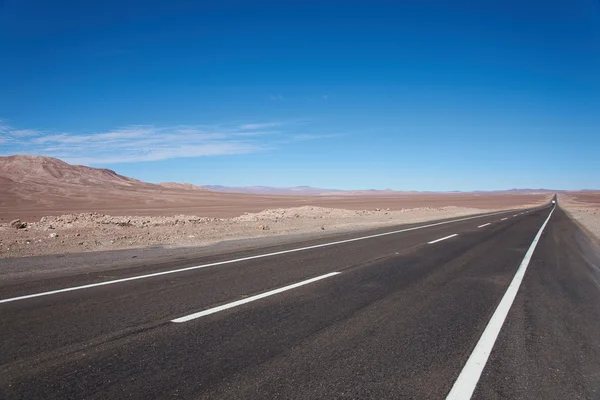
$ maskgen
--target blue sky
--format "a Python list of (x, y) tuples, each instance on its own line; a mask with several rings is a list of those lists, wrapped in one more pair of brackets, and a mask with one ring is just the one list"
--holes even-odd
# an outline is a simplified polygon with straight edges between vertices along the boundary
[(565, 189), (600, 188), (600, 4), (597, 0), (499, 1), (289, 1), (144, 2), (126, 0), (101, 2), (5, 0), (0, 12), (0, 155), (35, 154), (58, 157), (73, 163), (112, 168), (119, 173), (152, 182), (176, 181), (200, 184), (293, 186), (298, 185), (348, 189), (449, 190), (484, 190), (535, 187)]

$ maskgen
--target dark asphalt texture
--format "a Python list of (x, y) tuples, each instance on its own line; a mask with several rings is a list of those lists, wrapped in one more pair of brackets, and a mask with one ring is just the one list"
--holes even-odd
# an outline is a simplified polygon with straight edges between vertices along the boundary
[[(176, 398), (311, 399), (315, 398), (444, 399), (458, 376), (552, 206), (548, 205), (514, 218), (512, 212), (320, 248), (0, 304), (0, 399), (149, 399)], [(563, 399), (600, 399), (600, 260), (597, 247), (560, 208), (556, 209), (542, 236), (516, 298), (472, 398)], [(0, 299), (97, 282), (330, 242), (401, 229), (389, 228), (372, 231), (259, 245), (232, 247), (219, 250), (207, 248), (201, 253), (157, 257), (156, 263), (146, 254), (132, 261), (132, 251), (81, 267), (60, 268), (61, 259), (49, 258), (48, 271), (43, 270), (44, 258), (31, 259), (33, 272), (27, 272), (27, 258), (0, 268)], [(332, 272), (341, 274), (250, 303), (183, 323), (171, 323), (173, 319)], [(433, 244), (427, 242), (457, 233), (456, 237)], [(66, 266), (83, 256), (62, 257)]]

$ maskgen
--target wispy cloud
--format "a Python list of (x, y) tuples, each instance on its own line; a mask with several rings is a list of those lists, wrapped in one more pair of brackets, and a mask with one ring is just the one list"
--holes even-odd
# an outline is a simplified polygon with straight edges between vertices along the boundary
[[(13, 128), (6, 121), (0, 120), (0, 141), (3, 155), (18, 154), (32, 154), (56, 157), (72, 163), (89, 165), (152, 161), (180, 158), (231, 155), (255, 153), (273, 149), (283, 144), (293, 141), (318, 139), (328, 137), (327, 135), (299, 135), (285, 132), (291, 129), (281, 122), (247, 123), (227, 126), (219, 125), (191, 125), (171, 126), (133, 125), (103, 132), (81, 134), (64, 132), (54, 132)], [(273, 130), (276, 126), (281, 129)]]
[(254, 130), (271, 128), (280, 126), (282, 124), (278, 122), (268, 122), (266, 123), (251, 123), (239, 125), (239, 129), (244, 130)]
[(12, 136), (20, 138), (25, 137), (29, 137), (38, 136), (42, 134), (42, 132), (36, 130), (28, 129), (18, 129), (14, 130), (11, 130), (10, 133)]

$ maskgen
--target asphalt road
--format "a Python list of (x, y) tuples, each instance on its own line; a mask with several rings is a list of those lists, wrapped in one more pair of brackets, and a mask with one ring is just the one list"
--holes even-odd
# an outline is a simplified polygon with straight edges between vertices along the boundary
[(506, 315), (502, 317), (499, 333), (493, 337), (491, 353), (476, 377), (472, 399), (600, 399), (600, 260), (597, 248), (562, 210), (549, 205), (535, 209), (434, 223), (426, 223), (250, 248), (191, 255), (132, 263), (129, 258), (78, 268), (58, 269), (56, 259), (49, 259), (49, 272), (39, 267), (44, 259), (31, 260), (38, 266), (26, 274), (26, 266), (6, 265), (0, 271), (0, 399), (243, 398), (311, 399), (316, 398), (445, 399), (465, 369), (470, 380), (476, 375), (465, 366), (487, 336), (514, 279), (534, 241), (539, 238)]

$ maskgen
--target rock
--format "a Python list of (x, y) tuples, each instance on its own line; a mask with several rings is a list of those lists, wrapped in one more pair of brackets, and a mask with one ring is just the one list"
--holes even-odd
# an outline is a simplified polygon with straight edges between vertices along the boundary
[(17, 219), (12, 221), (9, 224), (10, 227), (17, 229), (22, 229), (27, 227), (27, 223), (20, 221), (22, 220)]
[(325, 226), (324, 228), (322, 225), (321, 230), (325, 230)]
[(76, 233), (75, 236), (75, 237), (79, 237), (80, 235), (80, 233)]
[(259, 225), (257, 228), (261, 230), (270, 230), (270, 227), (266, 225)]
[(78, 245), (82, 245), (85, 243), (83, 242), (79, 242)]
[(58, 237), (58, 234), (56, 233), (50, 233), (49, 236), (50, 238), (54, 238)]

